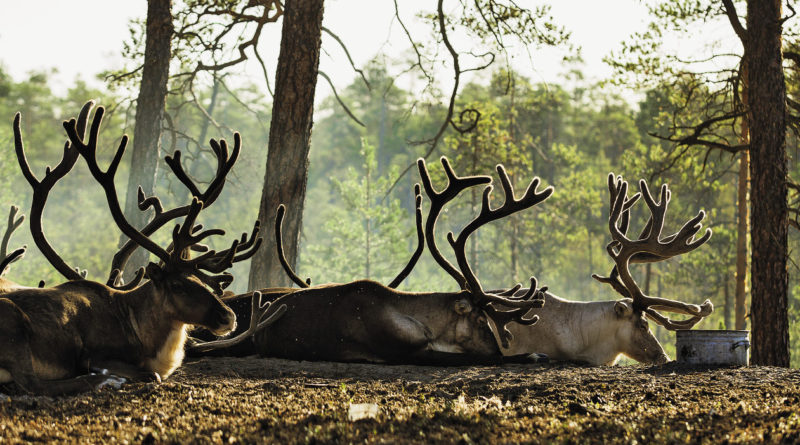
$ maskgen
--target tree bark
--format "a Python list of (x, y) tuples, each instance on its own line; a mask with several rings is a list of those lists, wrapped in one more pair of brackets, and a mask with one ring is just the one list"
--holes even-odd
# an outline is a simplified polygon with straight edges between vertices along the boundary
[(738, 219), (737, 220), (737, 254), (736, 269), (735, 292), (735, 329), (740, 330), (746, 329), (746, 289), (747, 267), (747, 244), (749, 209), (748, 204), (749, 160), (749, 151), (743, 151), (740, 155), (740, 162), (738, 179), (737, 196)]
[[(746, 291), (748, 246), (747, 241), (749, 225), (749, 205), (748, 201), (750, 158), (749, 151), (743, 151), (740, 156), (737, 193), (737, 250), (735, 292), (735, 325), (737, 330), (746, 330)], [(742, 66), (742, 103), (747, 109), (749, 102), (749, 96), (747, 82), (747, 66)], [(749, 124), (747, 114), (742, 119), (740, 137), (740, 144), (749, 144)]]
[(749, 0), (747, 6), (747, 36), (745, 40), (747, 83), (749, 98), (748, 118), (750, 126), (751, 186), (751, 287), (752, 363), (758, 365), (789, 367), (787, 241), (788, 220), (786, 175), (787, 169), (785, 144), (786, 122), (785, 95), (785, 81), (782, 66), (781, 39), (781, 0)]
[(273, 236), (276, 210), (281, 202), (287, 206), (283, 227), (285, 253), (289, 264), (295, 265), (297, 257), (307, 179), (309, 143), (311, 134), (314, 98), (318, 72), (323, 11), (323, 0), (286, 0), (284, 10), (281, 42), (276, 77), (276, 85), (269, 139), (266, 171), (258, 217), (264, 229), (264, 244), (252, 259), (248, 289), (257, 289), (269, 286), (287, 286), (291, 283), (280, 265)]
[[(138, 205), (137, 189), (140, 185), (147, 195), (153, 195), (159, 155), (161, 151), (161, 131), (165, 110), (171, 53), (171, 40), (173, 32), (173, 25), (171, 12), (172, 0), (148, 0), (146, 27), (145, 55), (140, 88), (137, 100), (131, 164), (126, 193), (124, 214), (134, 227), (141, 228), (146, 224), (149, 214), (139, 210)], [(146, 265), (149, 255), (144, 249), (138, 248), (127, 262), (122, 275), (127, 279), (132, 278), (136, 270)], [(129, 239), (124, 234), (120, 240), (120, 246)]]

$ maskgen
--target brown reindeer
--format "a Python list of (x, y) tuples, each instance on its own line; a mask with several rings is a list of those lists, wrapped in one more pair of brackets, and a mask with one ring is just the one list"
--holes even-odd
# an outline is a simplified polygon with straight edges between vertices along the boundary
[[(70, 140), (65, 144), (63, 160), (53, 169), (48, 168), (42, 181), (35, 177), (25, 159), (18, 112), (14, 121), (15, 142), (19, 163), (34, 192), (31, 210), (31, 228), (38, 246), (53, 265), (71, 281), (51, 288), (18, 290), (0, 296), (0, 352), (0, 382), (12, 381), (27, 391), (45, 394), (73, 393), (95, 388), (109, 382), (109, 376), (101, 374), (87, 374), (94, 369), (101, 369), (123, 378), (160, 380), (167, 377), (182, 363), (187, 325), (200, 325), (219, 335), (230, 333), (236, 326), (235, 314), (217, 297), (233, 278), (225, 272), (234, 262), (250, 257), (261, 243), (252, 240), (257, 234), (257, 225), (251, 239), (234, 240), (231, 247), (220, 252), (208, 251), (193, 259), (184, 258), (183, 251), (213, 235), (223, 235), (224, 231), (217, 229), (201, 231), (195, 222), (204, 205), (195, 195), (184, 211), (184, 221), (173, 230), (171, 252), (159, 246), (125, 219), (118, 201), (113, 179), (128, 141), (124, 136), (108, 168), (103, 172), (95, 158), (99, 129), (104, 111), (100, 106), (94, 115), (88, 140), (84, 136), (87, 118), (92, 104), (86, 103), (78, 119), (63, 123)], [(111, 286), (83, 279), (53, 251), (41, 230), (41, 215), (51, 187), (72, 168), (79, 155), (85, 159), (93, 176), (102, 186), (115, 223), (131, 240), (156, 256), (161, 264), (150, 263), (142, 275), (147, 279), (141, 285)], [(257, 308), (266, 312), (267, 305)]]
[[(538, 191), (539, 178), (534, 179), (521, 199), (517, 199), (503, 166), (497, 168), (505, 196), (505, 204), (493, 210), (490, 205), (491, 184), (485, 187), (480, 215), (470, 222), (456, 238), (450, 233), (448, 239), (455, 252), (458, 269), (446, 260), (435, 245), (434, 228), (439, 214), (446, 204), (467, 188), (491, 183), (490, 176), (457, 177), (445, 157), (441, 159), (449, 181), (448, 186), (439, 193), (434, 189), (423, 159), (418, 161), (422, 182), (431, 203), (424, 231), (422, 227), (421, 194), (417, 186), (417, 226), (419, 245), (408, 265), (389, 286), (365, 279), (343, 284), (327, 284), (312, 286), (294, 273), (283, 256), (280, 230), (285, 208), (279, 207), (276, 226), (279, 256), (288, 274), (301, 289), (274, 288), (261, 290), (267, 299), (274, 300), (274, 310), (280, 309), (286, 313), (258, 331), (249, 346), (228, 352), (246, 354), (255, 351), (262, 355), (301, 360), (360, 361), (383, 363), (415, 363), (449, 365), (477, 363), (498, 363), (504, 360), (488, 320), (496, 326), (502, 342), (508, 344), (512, 337), (507, 328), (508, 323), (534, 324), (538, 317), (523, 318), (530, 308), (542, 306), (541, 290), (536, 288), (536, 280), (532, 277), (530, 291), (518, 298), (485, 292), (469, 265), (465, 252), (466, 239), (477, 229), (487, 223), (531, 207), (547, 199), (553, 191), (551, 187)], [(462, 289), (458, 292), (404, 292), (394, 289), (411, 270), (424, 249), (425, 239), (433, 256), (456, 280)], [(246, 317), (249, 296), (244, 295), (230, 302), (234, 308), (241, 304), (242, 318)], [(499, 304), (511, 309), (505, 311), (495, 308)]]
[[(541, 321), (534, 326), (512, 326), (511, 330), (518, 339), (511, 348), (503, 351), (509, 355), (532, 350), (547, 354), (551, 359), (585, 362), (594, 365), (613, 364), (622, 353), (640, 362), (662, 364), (670, 359), (649, 328), (648, 318), (670, 330), (689, 329), (712, 312), (713, 306), (708, 299), (700, 306), (679, 301), (645, 296), (629, 272), (629, 264), (661, 261), (696, 249), (710, 238), (712, 232), (708, 228), (700, 238), (693, 238), (700, 230), (704, 212), (700, 212), (673, 235), (662, 236), (663, 223), (671, 195), (666, 185), (661, 186), (660, 202), (655, 202), (644, 179), (639, 183), (640, 193), (627, 197), (628, 183), (610, 173), (607, 184), (610, 192), (609, 227), (612, 239), (606, 248), (615, 263), (609, 277), (593, 276), (597, 280), (611, 285), (624, 298), (613, 301), (582, 302), (566, 300), (549, 293), (545, 293), (545, 306), (530, 312), (541, 317)], [(630, 218), (630, 209), (642, 196), (650, 212), (650, 217), (638, 238), (631, 239), (626, 236)], [(691, 316), (688, 320), (674, 321), (664, 316), (658, 311), (670, 311)]]

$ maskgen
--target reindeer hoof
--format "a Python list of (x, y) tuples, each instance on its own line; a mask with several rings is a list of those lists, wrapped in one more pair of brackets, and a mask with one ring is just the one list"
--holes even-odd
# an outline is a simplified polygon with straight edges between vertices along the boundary
[(529, 359), (530, 359), (532, 363), (545, 363), (549, 362), (549, 358), (547, 354), (539, 353), (533, 353), (529, 355)]
[(162, 379), (159, 373), (155, 372), (146, 372), (141, 375), (139, 380), (143, 382), (150, 383), (158, 383), (158, 384), (162, 383)]
[(549, 362), (549, 358), (546, 354), (538, 353), (531, 353), (529, 354), (518, 354), (509, 356), (505, 356), (503, 360), (505, 363), (528, 364), (541, 363), (545, 363)]

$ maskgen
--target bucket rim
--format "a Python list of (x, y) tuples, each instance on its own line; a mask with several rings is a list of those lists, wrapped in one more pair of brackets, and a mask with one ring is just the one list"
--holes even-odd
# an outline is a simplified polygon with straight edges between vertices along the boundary
[(690, 333), (739, 333), (749, 334), (751, 330), (735, 330), (713, 329), (687, 329), (683, 330), (675, 330), (676, 334), (686, 335)]

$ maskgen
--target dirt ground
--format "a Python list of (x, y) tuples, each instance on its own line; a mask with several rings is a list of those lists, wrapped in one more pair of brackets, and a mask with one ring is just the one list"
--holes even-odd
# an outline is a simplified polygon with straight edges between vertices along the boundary
[[(800, 443), (800, 370), (761, 367), (701, 369), (681, 367), (673, 363), (658, 367), (584, 367), (559, 364), (458, 367), (451, 368), (303, 362), (249, 357), (245, 358), (207, 358), (189, 361), (164, 383), (134, 383), (73, 397), (57, 398), (27, 396), (7, 386), (0, 396), (0, 443), (39, 442), (128, 443), (344, 443), (354, 442), (415, 443), (729, 443)], [(354, 421), (348, 414), (369, 403), (374, 416)]]

